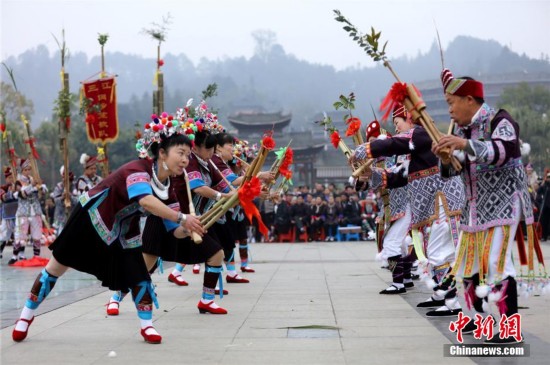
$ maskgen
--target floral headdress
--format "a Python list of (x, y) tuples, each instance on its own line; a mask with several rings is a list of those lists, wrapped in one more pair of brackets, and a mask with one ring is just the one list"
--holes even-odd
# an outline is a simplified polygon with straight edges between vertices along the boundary
[(210, 132), (212, 134), (216, 134), (225, 132), (225, 128), (218, 122), (218, 118), (216, 114), (209, 111), (206, 102), (202, 101), (196, 108), (191, 108), (194, 99), (189, 99), (184, 108), (178, 110), (176, 114), (176, 119), (180, 121), (185, 134), (193, 140), (195, 133), (205, 130)]
[(169, 137), (175, 134), (183, 134), (183, 130), (178, 120), (175, 120), (173, 116), (165, 112), (163, 112), (160, 117), (155, 114), (151, 115), (151, 122), (145, 124), (143, 133), (141, 138), (136, 141), (136, 149), (140, 158), (146, 158), (150, 157), (149, 152), (148, 152), (152, 144), (161, 142), (161, 136)]

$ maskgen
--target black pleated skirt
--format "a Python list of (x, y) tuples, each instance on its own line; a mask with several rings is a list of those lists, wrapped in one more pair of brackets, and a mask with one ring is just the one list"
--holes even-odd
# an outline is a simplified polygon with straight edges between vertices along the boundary
[(74, 209), (61, 233), (49, 247), (56, 260), (61, 264), (92, 275), (102, 282), (102, 285), (112, 290), (126, 290), (143, 281), (152, 281), (143, 259), (141, 247), (123, 249), (118, 239), (108, 245), (103, 241), (94, 228), (86, 208), (94, 203), (90, 202), (85, 208), (78, 204)]
[(159, 257), (166, 261), (187, 264), (204, 263), (222, 248), (217, 239), (216, 235), (209, 232), (204, 236), (202, 244), (195, 244), (191, 238), (178, 239), (174, 237), (172, 233), (166, 231), (162, 218), (151, 215), (147, 217), (142, 234), (142, 248), (144, 253)]

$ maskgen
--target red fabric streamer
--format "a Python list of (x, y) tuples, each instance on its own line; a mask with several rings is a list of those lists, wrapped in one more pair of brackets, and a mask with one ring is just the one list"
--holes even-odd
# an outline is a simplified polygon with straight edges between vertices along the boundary
[(34, 159), (37, 160), (42, 161), (40, 162), (45, 163), (41, 158), (38, 153), (34, 144), (35, 143), (35, 139), (34, 137), (27, 140), (25, 140), (24, 143), (29, 144), (32, 154)]
[(349, 137), (354, 135), (360, 130), (361, 126), (361, 122), (359, 118), (353, 117), (347, 119), (346, 124), (348, 124), (348, 127), (346, 131), (346, 136)]
[(259, 229), (262, 234), (266, 237), (268, 237), (268, 229), (263, 222), (259, 211), (255, 204), (253, 203), (253, 199), (259, 196), (261, 192), (261, 183), (259, 179), (254, 176), (251, 180), (244, 183), (242, 187), (238, 190), (238, 194), (241, 206), (246, 216), (251, 223), (254, 216), (257, 220)]
[(334, 131), (331, 135), (331, 142), (334, 147), (334, 148), (338, 148), (339, 143), (341, 140), (341, 138), (338, 132), (336, 131)]
[(276, 145), (274, 140), (271, 136), (267, 135), (269, 136), (265, 136), (262, 141), (262, 146), (268, 150), (272, 150), (274, 149)]
[(45, 267), (49, 261), (49, 259), (36, 256), (33, 257), (33, 258), (25, 260), (20, 260), (14, 263), (12, 266), (19, 267)]
[(3, 132), (1, 133), (5, 132), (6, 129), (6, 125), (4, 123), (0, 123), (0, 132)]

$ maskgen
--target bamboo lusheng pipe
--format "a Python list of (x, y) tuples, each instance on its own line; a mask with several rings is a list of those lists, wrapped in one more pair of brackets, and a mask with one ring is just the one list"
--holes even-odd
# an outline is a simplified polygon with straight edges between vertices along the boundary
[[(226, 202), (227, 198), (222, 198), (214, 204), (210, 209), (201, 216), (201, 221), (203, 224), (209, 220), (211, 216), (219, 213), (220, 209), (223, 205)], [(245, 174), (241, 185), (246, 181), (250, 180), (253, 172), (258, 162), (259, 154), (251, 163), (248, 168)], [(264, 159), (265, 161), (265, 156)], [(263, 161), (262, 164), (263, 166)]]
[[(426, 111), (426, 103), (420, 98), (412, 84), (407, 84), (406, 88), (407, 90), (408, 96), (403, 103), (407, 109), (411, 113), (414, 120), (418, 120), (425, 129), (432, 140), (437, 143), (441, 137), (441, 133), (435, 126), (433, 120)], [(445, 148), (440, 151), (441, 160), (446, 164), (451, 163), (453, 167), (456, 171), (460, 171), (462, 167), (459, 161), (451, 153), (450, 148)], [(384, 66), (389, 69), (393, 76), (399, 83), (403, 83), (393, 69), (388, 60), (384, 60)]]
[(357, 178), (362, 175), (367, 168), (371, 166), (374, 161), (374, 159), (368, 159), (368, 160), (353, 172), (352, 175), (355, 178)]
[(233, 155), (233, 159), (234, 158), (241, 162), (245, 168), (248, 168), (250, 166), (248, 162), (247, 162), (235, 155)]
[[(196, 214), (194, 206), (190, 189), (190, 185), (189, 180), (187, 173), (187, 172), (184, 168), (184, 177), (186, 185), (186, 189), (189, 202), (189, 214), (192, 216), (196, 217)], [(197, 233), (192, 231), (191, 236), (195, 244), (199, 244), (202, 243), (202, 237)]]
[(210, 163), (215, 170), (219, 173), (223, 180), (228, 186), (231, 191), (234, 191), (235, 189), (233, 186), (222, 173), (212, 160), (209, 160)]
[[(201, 216), (201, 222), (206, 230), (209, 228), (222, 216), (230, 209), (238, 205), (239, 201), (238, 191), (228, 198), (221, 198), (206, 214)], [(258, 174), (264, 163), (268, 153), (268, 150), (263, 147), (261, 147), (258, 155), (251, 164), (250, 168), (247, 171), (241, 184), (241, 187), (253, 177)]]

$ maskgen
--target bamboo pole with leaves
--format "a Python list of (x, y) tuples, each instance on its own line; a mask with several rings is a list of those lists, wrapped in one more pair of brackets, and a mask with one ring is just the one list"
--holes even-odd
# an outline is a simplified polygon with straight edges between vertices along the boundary
[(53, 35), (60, 50), (61, 64), (61, 69), (60, 73), (61, 79), (61, 89), (55, 102), (55, 111), (58, 117), (58, 121), (60, 144), (60, 148), (63, 158), (64, 175), (62, 177), (63, 180), (64, 194), (63, 198), (66, 216), (68, 217), (71, 205), (69, 170), (69, 159), (68, 136), (70, 132), (70, 127), (71, 117), (70, 113), (71, 97), (69, 89), (69, 74), (65, 70), (65, 64), (68, 57), (68, 50), (65, 41), (65, 32), (63, 28), (61, 42)]
[[(109, 165), (108, 150), (107, 143), (103, 142), (100, 147), (97, 148), (98, 154), (98, 160), (102, 162), (102, 171), (103, 179), (109, 175), (109, 169), (110, 171)], [(98, 33), (98, 41), (100, 45), (101, 49), (101, 67), (100, 78), (105, 78), (107, 74), (105, 70), (105, 58), (104, 47), (108, 40), (109, 36), (107, 33)]]
[[(399, 77), (391, 65), (385, 51), (388, 42), (386, 41), (380, 50), (379, 43), (381, 32), (377, 32), (371, 26), (371, 33), (363, 35), (348, 19), (343, 16), (339, 10), (334, 10), (335, 20), (345, 24), (343, 28), (356, 43), (376, 62), (382, 61), (384, 66), (390, 71), (398, 83), (405, 85), (407, 94), (404, 98), (403, 103), (412, 116), (414, 120), (422, 125), (432, 140), (437, 143), (443, 134), (437, 129), (433, 120), (426, 110), (426, 105), (412, 84), (404, 84)], [(447, 148), (440, 152), (440, 157), (445, 164), (451, 163), (456, 170), (460, 171), (462, 167), (457, 159), (452, 155), (451, 150)]]
[(153, 113), (159, 115), (164, 111), (164, 85), (163, 74), (160, 68), (164, 65), (164, 61), (161, 58), (161, 45), (166, 39), (166, 35), (169, 28), (168, 27), (171, 23), (171, 17), (169, 13), (165, 16), (163, 16), (161, 24), (153, 23), (151, 25), (152, 27), (148, 29), (143, 28), (142, 32), (149, 35), (154, 40), (158, 42), (157, 47), (157, 56), (155, 78), (155, 84), (158, 88), (153, 93)]

